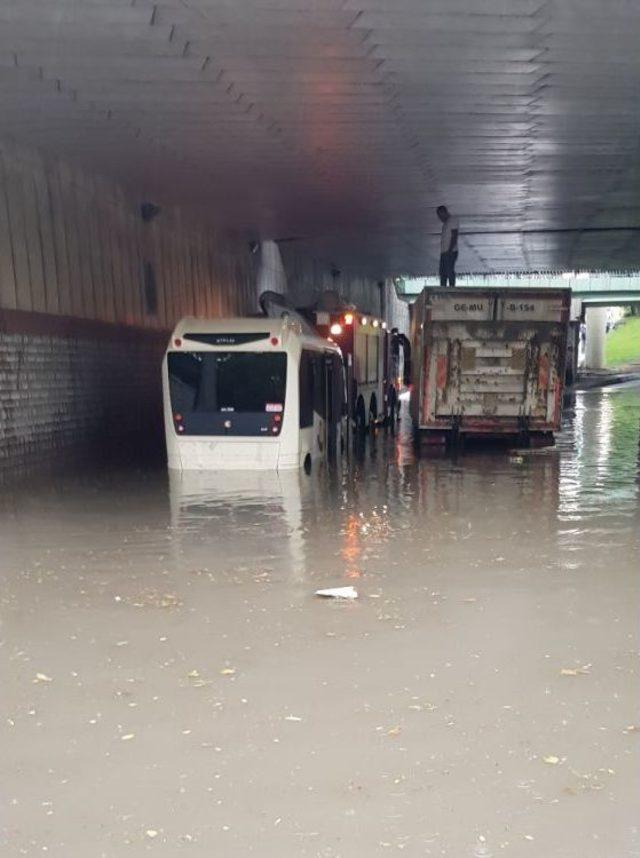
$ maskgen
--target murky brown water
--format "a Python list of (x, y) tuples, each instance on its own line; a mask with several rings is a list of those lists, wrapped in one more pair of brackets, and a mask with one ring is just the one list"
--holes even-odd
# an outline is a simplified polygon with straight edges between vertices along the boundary
[[(471, 453), (459, 460), (415, 460), (406, 439), (379, 439), (343, 477), (329, 474), (172, 479), (161, 473), (79, 477), (3, 500), (1, 525), (3, 801), (0, 841), (3, 856), (36, 855), (87, 858), (153, 855), (357, 858), (373, 855), (586, 858), (639, 856), (638, 586), (640, 529), (640, 387), (581, 394), (557, 449), (516, 458), (499, 453)], [(355, 584), (360, 599), (342, 604), (313, 598), (317, 586)]]

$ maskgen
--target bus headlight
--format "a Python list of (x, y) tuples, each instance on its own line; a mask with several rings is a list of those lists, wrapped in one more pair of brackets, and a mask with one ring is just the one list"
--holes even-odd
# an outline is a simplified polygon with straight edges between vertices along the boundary
[(338, 336), (342, 334), (343, 330), (342, 326), (338, 323), (335, 323), (331, 325), (330, 329), (330, 333), (335, 336)]

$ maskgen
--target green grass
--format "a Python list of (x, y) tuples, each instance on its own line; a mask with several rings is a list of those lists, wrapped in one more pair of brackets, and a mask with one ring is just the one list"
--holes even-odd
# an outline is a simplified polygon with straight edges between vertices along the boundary
[(617, 366), (629, 363), (640, 362), (640, 317), (626, 317), (607, 335), (605, 343), (605, 362), (607, 366)]

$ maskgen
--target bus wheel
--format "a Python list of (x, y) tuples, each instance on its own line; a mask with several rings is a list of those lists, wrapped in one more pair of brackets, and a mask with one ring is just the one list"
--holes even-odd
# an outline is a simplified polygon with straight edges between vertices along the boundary
[(355, 434), (357, 438), (362, 438), (366, 431), (366, 419), (364, 403), (362, 397), (359, 397), (356, 407), (355, 418)]

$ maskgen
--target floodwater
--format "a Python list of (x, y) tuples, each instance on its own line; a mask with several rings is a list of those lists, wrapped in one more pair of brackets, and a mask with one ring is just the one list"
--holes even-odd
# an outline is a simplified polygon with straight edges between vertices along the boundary
[[(416, 460), (406, 436), (378, 438), (341, 473), (168, 478), (164, 471), (86, 474), (3, 495), (1, 524), (2, 803), (0, 847), (3, 856), (42, 855), (70, 858), (259, 856), (263, 858), (405, 856), (608, 858), (640, 855), (638, 627), (640, 512), (640, 386), (579, 394), (556, 449), (519, 456), (476, 450), (456, 460)], [(317, 587), (355, 585), (360, 598), (342, 603), (313, 597)]]

